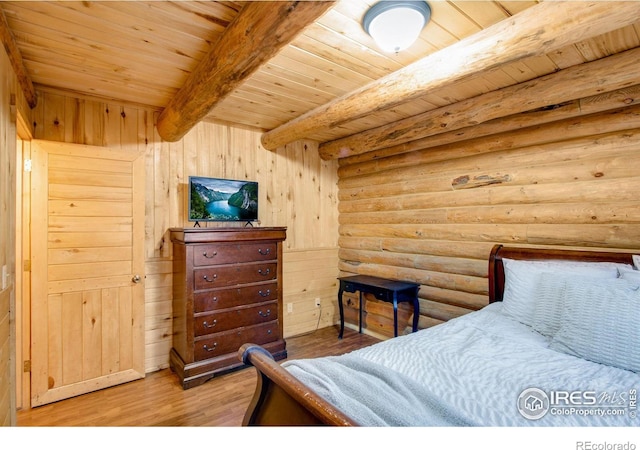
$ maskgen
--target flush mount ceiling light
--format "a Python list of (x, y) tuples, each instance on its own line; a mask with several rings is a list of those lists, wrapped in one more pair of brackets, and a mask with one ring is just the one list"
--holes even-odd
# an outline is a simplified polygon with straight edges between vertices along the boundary
[(363, 26), (365, 30), (376, 42), (383, 51), (396, 53), (407, 48), (416, 41), (421, 31), (430, 19), (431, 9), (425, 1), (381, 1), (370, 8), (366, 13), (363, 19)]

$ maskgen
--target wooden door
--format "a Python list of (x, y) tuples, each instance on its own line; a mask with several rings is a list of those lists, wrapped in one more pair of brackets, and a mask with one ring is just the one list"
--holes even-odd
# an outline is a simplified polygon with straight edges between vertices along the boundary
[(31, 307), (31, 404), (37, 406), (144, 377), (144, 162), (142, 154), (89, 146), (33, 140), (32, 144), (31, 237), (32, 298)]

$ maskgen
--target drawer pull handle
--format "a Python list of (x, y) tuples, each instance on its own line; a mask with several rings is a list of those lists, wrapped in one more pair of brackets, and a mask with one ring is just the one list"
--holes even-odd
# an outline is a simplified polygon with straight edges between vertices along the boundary
[(259, 268), (258, 273), (264, 276), (266, 276), (270, 275), (270, 270), (268, 267), (267, 269), (263, 271), (263, 269), (260, 269)]
[(260, 248), (259, 247), (258, 251), (261, 255), (265, 255), (265, 256), (270, 254), (270, 248), (269, 248), (264, 251)]
[(265, 292), (264, 292), (261, 290), (258, 292), (261, 297), (266, 297), (270, 296), (270, 289), (269, 289)]
[(208, 283), (214, 282), (218, 275), (214, 274), (212, 279), (209, 278), (208, 275), (204, 275), (203, 278), (206, 282), (210, 282)]
[(269, 309), (265, 312), (267, 313), (264, 313), (260, 310), (258, 313), (259, 316), (264, 317), (269, 317), (271, 313), (270, 309)]
[(272, 330), (270, 328), (268, 331), (267, 329), (267, 334), (272, 334)]
[(204, 327), (207, 328), (212, 328), (216, 326), (217, 322), (218, 321), (214, 319), (213, 323), (210, 324), (206, 321), (203, 322)]
[(208, 352), (214, 351), (215, 350), (217, 346), (217, 343), (218, 342), (214, 343), (212, 347), (209, 347), (205, 344), (203, 345), (203, 349)]
[(214, 258), (217, 254), (217, 253), (215, 250), (213, 253), (209, 254), (209, 253), (205, 251), (203, 254), (204, 257), (208, 259), (210, 259)]

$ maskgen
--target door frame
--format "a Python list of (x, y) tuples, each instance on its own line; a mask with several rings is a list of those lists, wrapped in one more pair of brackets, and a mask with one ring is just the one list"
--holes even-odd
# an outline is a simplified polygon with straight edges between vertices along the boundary
[(16, 410), (28, 409), (30, 405), (30, 375), (29, 366), (31, 357), (30, 352), (31, 317), (30, 312), (31, 297), (30, 284), (30, 210), (30, 171), (25, 169), (25, 161), (30, 160), (30, 143), (33, 138), (32, 132), (20, 112), (16, 111), (16, 193), (15, 262), (15, 393)]

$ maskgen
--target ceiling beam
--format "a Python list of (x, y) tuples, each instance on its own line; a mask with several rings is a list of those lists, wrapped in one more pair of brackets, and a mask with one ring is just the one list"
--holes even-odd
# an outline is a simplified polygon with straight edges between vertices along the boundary
[(4, 12), (0, 5), (0, 38), (2, 42), (25, 98), (30, 108), (34, 108), (37, 103), (37, 97), (34, 86), (30, 78), (24, 65), (22, 57), (6, 19)]
[(179, 140), (194, 126), (204, 118), (213, 107), (235, 89), (248, 77), (305, 29), (334, 5), (334, 1), (258, 1), (247, 3), (210, 51), (191, 74), (185, 83), (159, 115), (157, 129), (162, 139), (171, 142)]
[(290, 142), (303, 138), (311, 138), (313, 134), (359, 118), (374, 112), (384, 110), (424, 95), (431, 90), (448, 85), (483, 71), (526, 58), (547, 53), (586, 39), (591, 38), (636, 22), (640, 9), (640, 2), (566, 2), (544, 1), (513, 16), (365, 86), (317, 108), (262, 135), (262, 143), (265, 148), (273, 150)]

